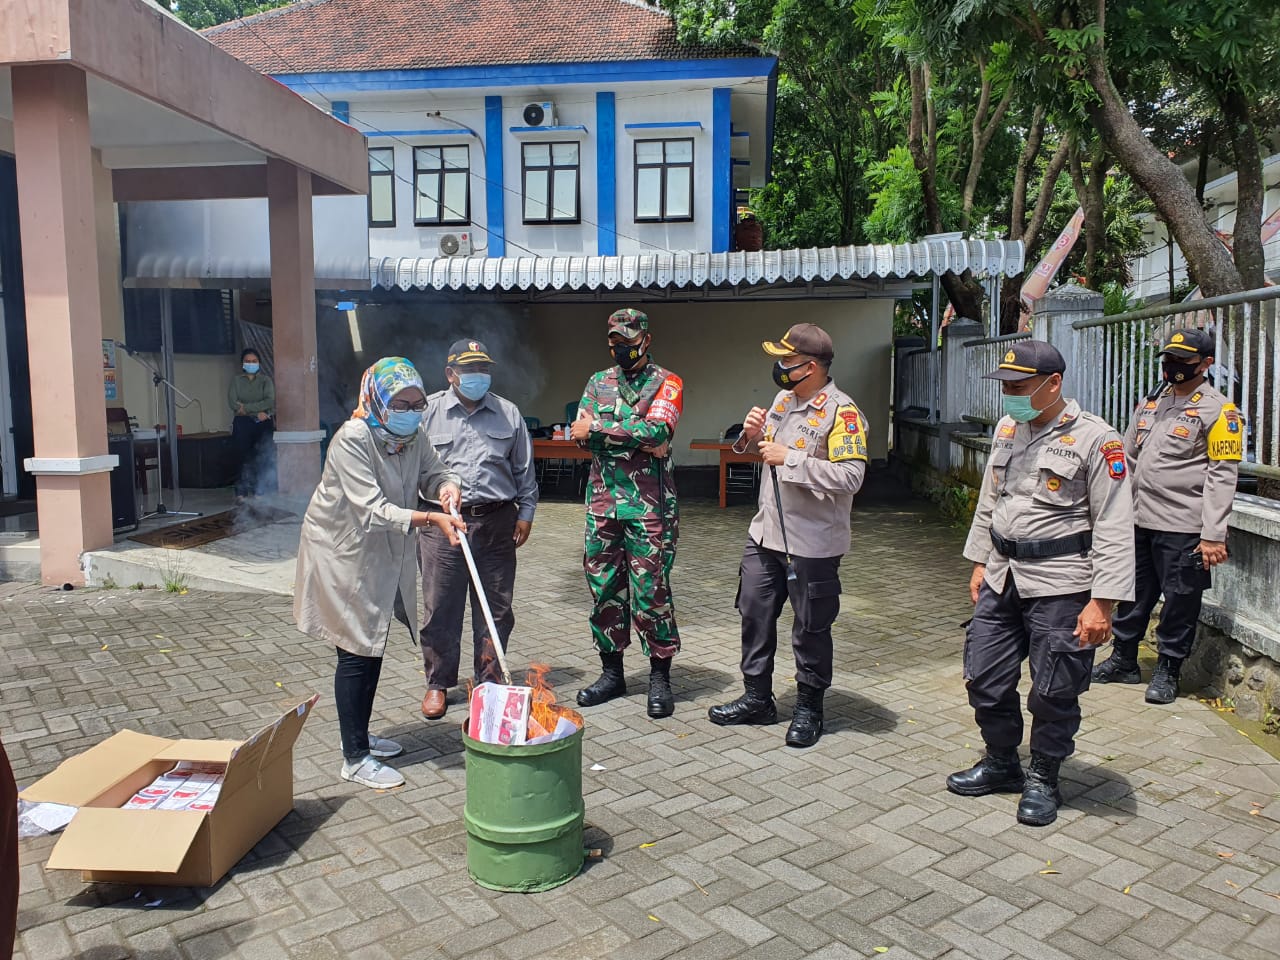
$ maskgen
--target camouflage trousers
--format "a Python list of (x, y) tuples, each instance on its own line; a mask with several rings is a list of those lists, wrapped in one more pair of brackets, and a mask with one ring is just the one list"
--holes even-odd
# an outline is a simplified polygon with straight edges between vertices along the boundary
[(632, 625), (647, 656), (670, 658), (678, 651), (680, 644), (669, 580), (678, 536), (678, 519), (668, 518), (665, 523), (657, 515), (621, 520), (588, 513), (585, 538), (584, 571), (594, 602), (590, 623), (594, 644), (602, 653), (620, 652), (630, 644)]

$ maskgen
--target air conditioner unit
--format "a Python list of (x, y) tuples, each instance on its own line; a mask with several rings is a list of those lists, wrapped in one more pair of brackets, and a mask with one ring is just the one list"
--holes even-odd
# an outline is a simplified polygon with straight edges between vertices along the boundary
[(522, 116), (526, 126), (533, 127), (556, 126), (555, 104), (549, 101), (527, 103), (524, 107)]
[(468, 257), (472, 255), (472, 247), (470, 233), (447, 233), (440, 236), (439, 241), (439, 252), (441, 256), (450, 257)]

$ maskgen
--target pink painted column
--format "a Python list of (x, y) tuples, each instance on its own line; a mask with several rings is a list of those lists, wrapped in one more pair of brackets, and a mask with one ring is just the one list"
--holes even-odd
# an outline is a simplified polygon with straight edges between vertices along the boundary
[(320, 480), (320, 441), (324, 435), (319, 429), (316, 320), (312, 220), (311, 175), (284, 161), (269, 159), (267, 174), (271, 269), (271, 290), (275, 380), (277, 404), (275, 437), (280, 492), (297, 496), (309, 496)]
[(80, 554), (112, 543), (109, 474), (114, 458), (108, 458), (101, 346), (102, 324), (86, 78), (81, 70), (68, 64), (12, 67), (14, 135), (30, 363), (35, 455), (25, 465), (36, 477), (42, 578), (45, 583), (83, 585)]

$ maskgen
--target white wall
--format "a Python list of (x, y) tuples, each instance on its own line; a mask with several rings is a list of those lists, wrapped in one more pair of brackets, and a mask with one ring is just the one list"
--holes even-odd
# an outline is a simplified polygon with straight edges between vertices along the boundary
[[(836, 352), (832, 380), (853, 397), (869, 420), (871, 457), (886, 458), (890, 389), (890, 346), (892, 338), (892, 302), (886, 299), (862, 301), (792, 301), (741, 303), (638, 304), (650, 316), (654, 360), (681, 376), (686, 388), (685, 405), (674, 456), (678, 464), (718, 464), (716, 453), (689, 450), (690, 439), (716, 437), (729, 425), (740, 422), (751, 405), (766, 405), (777, 392), (769, 373), (773, 361), (762, 352), (761, 341), (779, 339), (793, 322), (816, 322), (832, 335)], [(562, 419), (566, 402), (578, 399), (590, 374), (613, 363), (607, 347), (606, 317), (617, 305), (574, 305), (531, 306), (527, 332), (545, 385), (525, 406), (523, 413), (539, 417), (545, 425)]]
[[(677, 90), (670, 84), (632, 84), (615, 89), (616, 222), (618, 254), (639, 254), (666, 251), (710, 251), (712, 230), (712, 87)], [(504, 92), (502, 114), (506, 256), (597, 255), (600, 214), (597, 174), (599, 139), (595, 87), (565, 86), (541, 93)], [(349, 101), (349, 121), (368, 133), (370, 148), (393, 148), (396, 167), (396, 226), (369, 228), (369, 244), (371, 257), (436, 257), (441, 234), (468, 231), (462, 226), (414, 226), (413, 146), (469, 144), (471, 165), (471, 229), (474, 253), (484, 256), (488, 247), (487, 225), (489, 220), (484, 145), (487, 137), (484, 92), (445, 100), (426, 91), (415, 94), (400, 92), (380, 98), (363, 94)], [(522, 111), (528, 101), (554, 101), (557, 125), (586, 127), (586, 136), (565, 135), (562, 139), (580, 142), (580, 225), (523, 224), (522, 143), (531, 142), (510, 133), (510, 128), (524, 126)], [(643, 132), (642, 139), (694, 138), (694, 221), (685, 223), (637, 224), (634, 220), (634, 138), (626, 133), (626, 123), (698, 121), (703, 127)], [(446, 129), (457, 127), (457, 135), (379, 136), (377, 132)]]

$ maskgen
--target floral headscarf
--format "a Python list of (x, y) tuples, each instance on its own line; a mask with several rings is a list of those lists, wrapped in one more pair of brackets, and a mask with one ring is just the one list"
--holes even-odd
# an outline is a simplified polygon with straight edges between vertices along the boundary
[(358, 404), (352, 414), (353, 418), (365, 420), (373, 433), (384, 445), (388, 454), (398, 454), (415, 439), (416, 435), (408, 437), (401, 437), (391, 433), (386, 427), (388, 405), (394, 396), (407, 388), (416, 387), (425, 394), (422, 379), (411, 362), (402, 357), (387, 357), (379, 360), (367, 369), (363, 375)]

